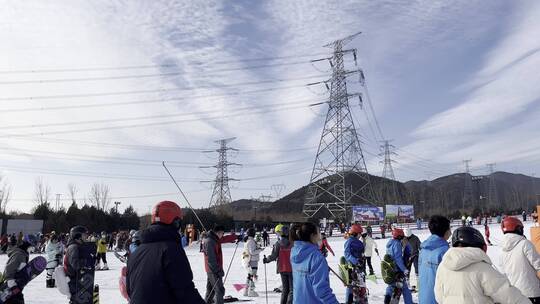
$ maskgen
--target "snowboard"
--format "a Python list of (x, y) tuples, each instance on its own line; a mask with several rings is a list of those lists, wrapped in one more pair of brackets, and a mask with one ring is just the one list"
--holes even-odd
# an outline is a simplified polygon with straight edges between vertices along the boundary
[(0, 286), (0, 304), (5, 303), (9, 299), (15, 295), (21, 292), (26, 285), (45, 270), (47, 263), (46, 259), (42, 256), (38, 256), (33, 259), (25, 266), (15, 274), (15, 280), (17, 284), (16, 286), (9, 288), (7, 282), (2, 283)]
[(96, 251), (97, 247), (95, 242), (84, 242), (79, 247), (79, 257), (81, 265), (81, 269), (77, 273), (75, 285), (75, 294), (71, 298), (72, 304), (93, 304), (94, 294), (94, 285), (95, 265)]
[(246, 299), (239, 299), (235, 297), (229, 296), (225, 296), (223, 300), (224, 300), (224, 303), (229, 303), (246, 302), (251, 302), (254, 300)]
[(122, 255), (116, 250), (113, 251), (113, 252), (116, 258), (122, 262), (123, 263), (127, 263), (127, 257), (123, 255)]

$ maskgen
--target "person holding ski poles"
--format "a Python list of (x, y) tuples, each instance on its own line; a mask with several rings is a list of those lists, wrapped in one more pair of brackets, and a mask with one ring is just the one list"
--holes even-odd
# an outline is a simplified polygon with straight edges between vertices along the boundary
[(222, 246), (220, 244), (238, 242), (238, 238), (235, 234), (224, 236), (225, 228), (220, 225), (216, 225), (213, 229), (209, 231), (206, 237), (203, 241), (203, 249), (205, 266), (205, 270), (207, 274), (206, 294), (205, 297), (207, 304), (223, 304), (224, 302), (225, 290), (223, 280), (224, 276)]
[(255, 282), (258, 278), (257, 274), (258, 270), (258, 262), (260, 258), (260, 254), (264, 249), (260, 248), (255, 239), (256, 232), (254, 228), (249, 228), (247, 231), (247, 239), (245, 240), (243, 256), (243, 265), (248, 272), (246, 283), (246, 287), (244, 292), (244, 296), (253, 297), (258, 297), (258, 294), (255, 290)]
[[(365, 262), (369, 268), (369, 275), (375, 275), (374, 272), (372, 264), (372, 259), (373, 249), (378, 256), (380, 254), (379, 253), (376, 242), (371, 237), (368, 232), (364, 232), (360, 235), (362, 235), (362, 241), (364, 245), (364, 255), (365, 259), (364, 260)], [(366, 265), (364, 263), (364, 269), (366, 269)]]
[(56, 267), (61, 264), (62, 258), (63, 249), (63, 245), (58, 241), (58, 237), (54, 231), (50, 233), (50, 238), (45, 247), (45, 252), (47, 256), (46, 277), (46, 288), (55, 288), (55, 281), (53, 277), (54, 272)]
[(329, 274), (329, 267), (327, 261), (318, 249), (318, 243), (320, 239), (320, 234), (317, 225), (307, 221), (306, 223), (294, 225), (290, 231), (290, 240), (293, 245), (290, 259), (292, 268), (293, 282), (293, 304), (340, 304), (330, 287)]
[(389, 284), (386, 289), (384, 301), (385, 304), (390, 303), (396, 289), (401, 289), (401, 293), (403, 297), (405, 304), (413, 304), (411, 291), (409, 289), (405, 279), (409, 272), (404, 264), (403, 255), (404, 247), (403, 249), (402, 241), (405, 237), (403, 229), (394, 228), (392, 232), (392, 239), (386, 244), (386, 255), (393, 261), (394, 267), (394, 282)]
[(162, 201), (154, 206), (151, 217), (151, 225), (141, 232), (141, 243), (137, 248), (135, 252), (131, 254), (127, 262), (127, 276), (126, 285), (127, 293), (130, 299), (130, 304), (149, 304), (153, 303), (168, 304), (186, 303), (201, 304), (206, 303), (200, 295), (193, 282), (193, 274), (185, 252), (180, 243), (180, 236), (179, 231), (183, 214), (182, 209), (173, 201)]
[(263, 263), (269, 263), (277, 260), (276, 270), (280, 275), (282, 283), (282, 288), (280, 304), (292, 304), (293, 300), (293, 285), (292, 268), (290, 259), (292, 246), (289, 237), (289, 228), (283, 225), (280, 229), (280, 239), (274, 244), (272, 252), (268, 257), (263, 258)]
[(516, 287), (512, 286), (507, 277), (496, 270), (493, 266), (490, 258), (486, 253), (488, 247), (481, 233), (473, 227), (467, 226), (456, 229), (452, 235), (452, 246), (444, 256), (437, 270), (434, 293), (438, 304), (491, 304), (495, 303), (506, 304), (531, 304), (530, 300), (519, 291)]
[(434, 215), (429, 219), (428, 226), (431, 234), (421, 245), (421, 249), (419, 255), (419, 298), (419, 303), (426, 304), (437, 304), (434, 293), (434, 288), (437, 270), (442, 259), (449, 247), (447, 240), (451, 235), (450, 224), (450, 220), (444, 216)]
[(333, 256), (335, 256), (335, 254), (329, 244), (327, 240), (326, 235), (323, 231), (321, 234), (322, 241), (321, 239), (321, 245), (320, 243), (319, 249), (325, 258), (326, 257), (328, 256), (328, 252), (332, 253)]
[(520, 290), (534, 304), (540, 304), (540, 256), (536, 250), (532, 242), (526, 239), (524, 235), (524, 228), (523, 224), (519, 219), (512, 217), (506, 217), (502, 223), (502, 230), (504, 234), (502, 243), (502, 270), (507, 276), (511, 284)]
[[(343, 246), (345, 247), (344, 254), (345, 259), (352, 267), (349, 273), (350, 281), (360, 281), (365, 282), (365, 274), (364, 251), (364, 244), (358, 239), (364, 230), (360, 224), (353, 224), (349, 231), (349, 237)], [(345, 303), (353, 303), (354, 296), (352, 287), (348, 286), (346, 290), (346, 296)], [(360, 288), (358, 297), (364, 297), (366, 294), (366, 288)]]

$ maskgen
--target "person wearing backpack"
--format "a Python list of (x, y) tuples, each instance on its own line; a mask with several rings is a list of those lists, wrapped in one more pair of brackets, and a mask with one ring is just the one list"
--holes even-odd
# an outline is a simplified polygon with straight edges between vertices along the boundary
[(451, 236), (450, 221), (445, 216), (435, 215), (429, 219), (428, 227), (432, 235), (425, 240), (420, 246), (419, 261), (419, 295), (418, 299), (421, 304), (436, 304), (434, 289), (437, 269), (445, 254), (449, 248), (447, 241)]
[(524, 228), (523, 224), (518, 218), (510, 217), (506, 217), (502, 223), (502, 230), (504, 234), (502, 243), (502, 270), (507, 276), (511, 284), (520, 290), (524, 295), (530, 299), (533, 304), (540, 304), (540, 256), (535, 249), (533, 243), (525, 238), (524, 233)]
[(389, 260), (393, 261), (393, 270), (394, 276), (393, 280), (389, 279), (385, 280), (388, 285), (385, 294), (384, 303), (387, 304), (391, 301), (395, 288), (401, 288), (401, 290), (405, 304), (413, 304), (411, 291), (409, 289), (405, 278), (409, 274), (403, 259), (403, 253), (404, 249), (401, 241), (405, 238), (404, 231), (398, 228), (394, 228), (392, 231), (392, 239), (386, 244), (386, 254), (384, 258), (385, 261)]
[(293, 285), (292, 268), (290, 258), (291, 250), (292, 246), (289, 239), (289, 228), (286, 226), (281, 226), (280, 239), (274, 244), (272, 252), (269, 256), (263, 258), (263, 263), (266, 264), (277, 260), (276, 271), (280, 275), (282, 283), (282, 290), (280, 304), (292, 304), (293, 300)]

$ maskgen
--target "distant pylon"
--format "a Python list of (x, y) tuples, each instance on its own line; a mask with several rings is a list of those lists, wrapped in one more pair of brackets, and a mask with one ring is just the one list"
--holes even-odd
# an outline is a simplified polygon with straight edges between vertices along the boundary
[(394, 203), (398, 203), (398, 194), (397, 187), (395, 181), (395, 177), (392, 165), (393, 161), (392, 159), (392, 155), (398, 155), (392, 150), (396, 147), (390, 144), (391, 140), (384, 140), (382, 145), (380, 147), (383, 152), (378, 155), (380, 156), (384, 156), (384, 161), (380, 162), (384, 164), (382, 175), (382, 177), (387, 180), (383, 181), (382, 189), (381, 198), (386, 198), (389, 202)]
[(489, 188), (488, 197), (489, 207), (492, 208), (497, 208), (499, 207), (498, 196), (495, 178), (494, 174), (494, 170), (496, 165), (495, 163), (491, 163), (486, 165), (488, 169), (489, 174), (488, 183), (489, 183), (488, 190)]
[[(349, 97), (357, 96), (361, 99), (361, 94), (348, 94), (346, 80), (348, 76), (356, 74), (362, 75), (361, 70), (346, 71), (344, 64), (344, 54), (349, 53), (353, 55), (356, 63), (356, 49), (343, 50), (343, 46), (361, 33), (357, 33), (341, 40), (337, 40), (327, 45), (333, 48), (333, 55), (328, 59), (332, 68), (332, 76), (329, 82), (330, 97), (328, 103), (328, 109), (307, 192), (303, 209), (303, 213), (308, 217), (312, 217), (323, 208), (327, 209), (334, 218), (347, 218), (347, 209), (351, 209), (351, 204), (374, 204), (375, 202), (360, 142), (349, 106)], [(352, 179), (355, 183), (353, 188)]]
[(213, 188), (212, 195), (210, 200), (209, 207), (220, 207), (231, 202), (232, 201), (231, 196), (229, 185), (229, 181), (235, 181), (238, 179), (230, 178), (228, 176), (228, 166), (241, 166), (236, 163), (231, 163), (227, 161), (228, 151), (238, 151), (238, 150), (227, 146), (228, 143), (235, 139), (234, 137), (232, 138), (223, 139), (214, 141), (219, 144), (219, 148), (215, 150), (205, 152), (218, 152), (218, 161), (217, 165), (213, 166), (204, 166), (200, 168), (207, 168), (212, 167), (217, 169), (216, 179), (208, 182), (214, 182)]
[(463, 160), (463, 162), (465, 167), (464, 182), (464, 191), (462, 201), (462, 209), (466, 209), (466, 206), (470, 206), (473, 202), (472, 176), (470, 174), (470, 163), (473, 161), (470, 159)]

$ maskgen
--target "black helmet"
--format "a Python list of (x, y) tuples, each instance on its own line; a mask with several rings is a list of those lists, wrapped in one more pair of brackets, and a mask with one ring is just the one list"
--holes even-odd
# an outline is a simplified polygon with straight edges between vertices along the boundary
[(487, 246), (483, 236), (479, 231), (472, 227), (461, 227), (453, 231), (452, 238), (452, 247), (460, 247), (458, 246), (466, 247), (474, 247), (483, 249)]
[(75, 226), (71, 228), (70, 233), (70, 238), (74, 240), (81, 239), (83, 234), (87, 234), (88, 232), (87, 228), (83, 226)]
[(256, 233), (255, 229), (253, 228), (249, 228), (247, 231), (247, 235), (250, 237), (255, 237)]

